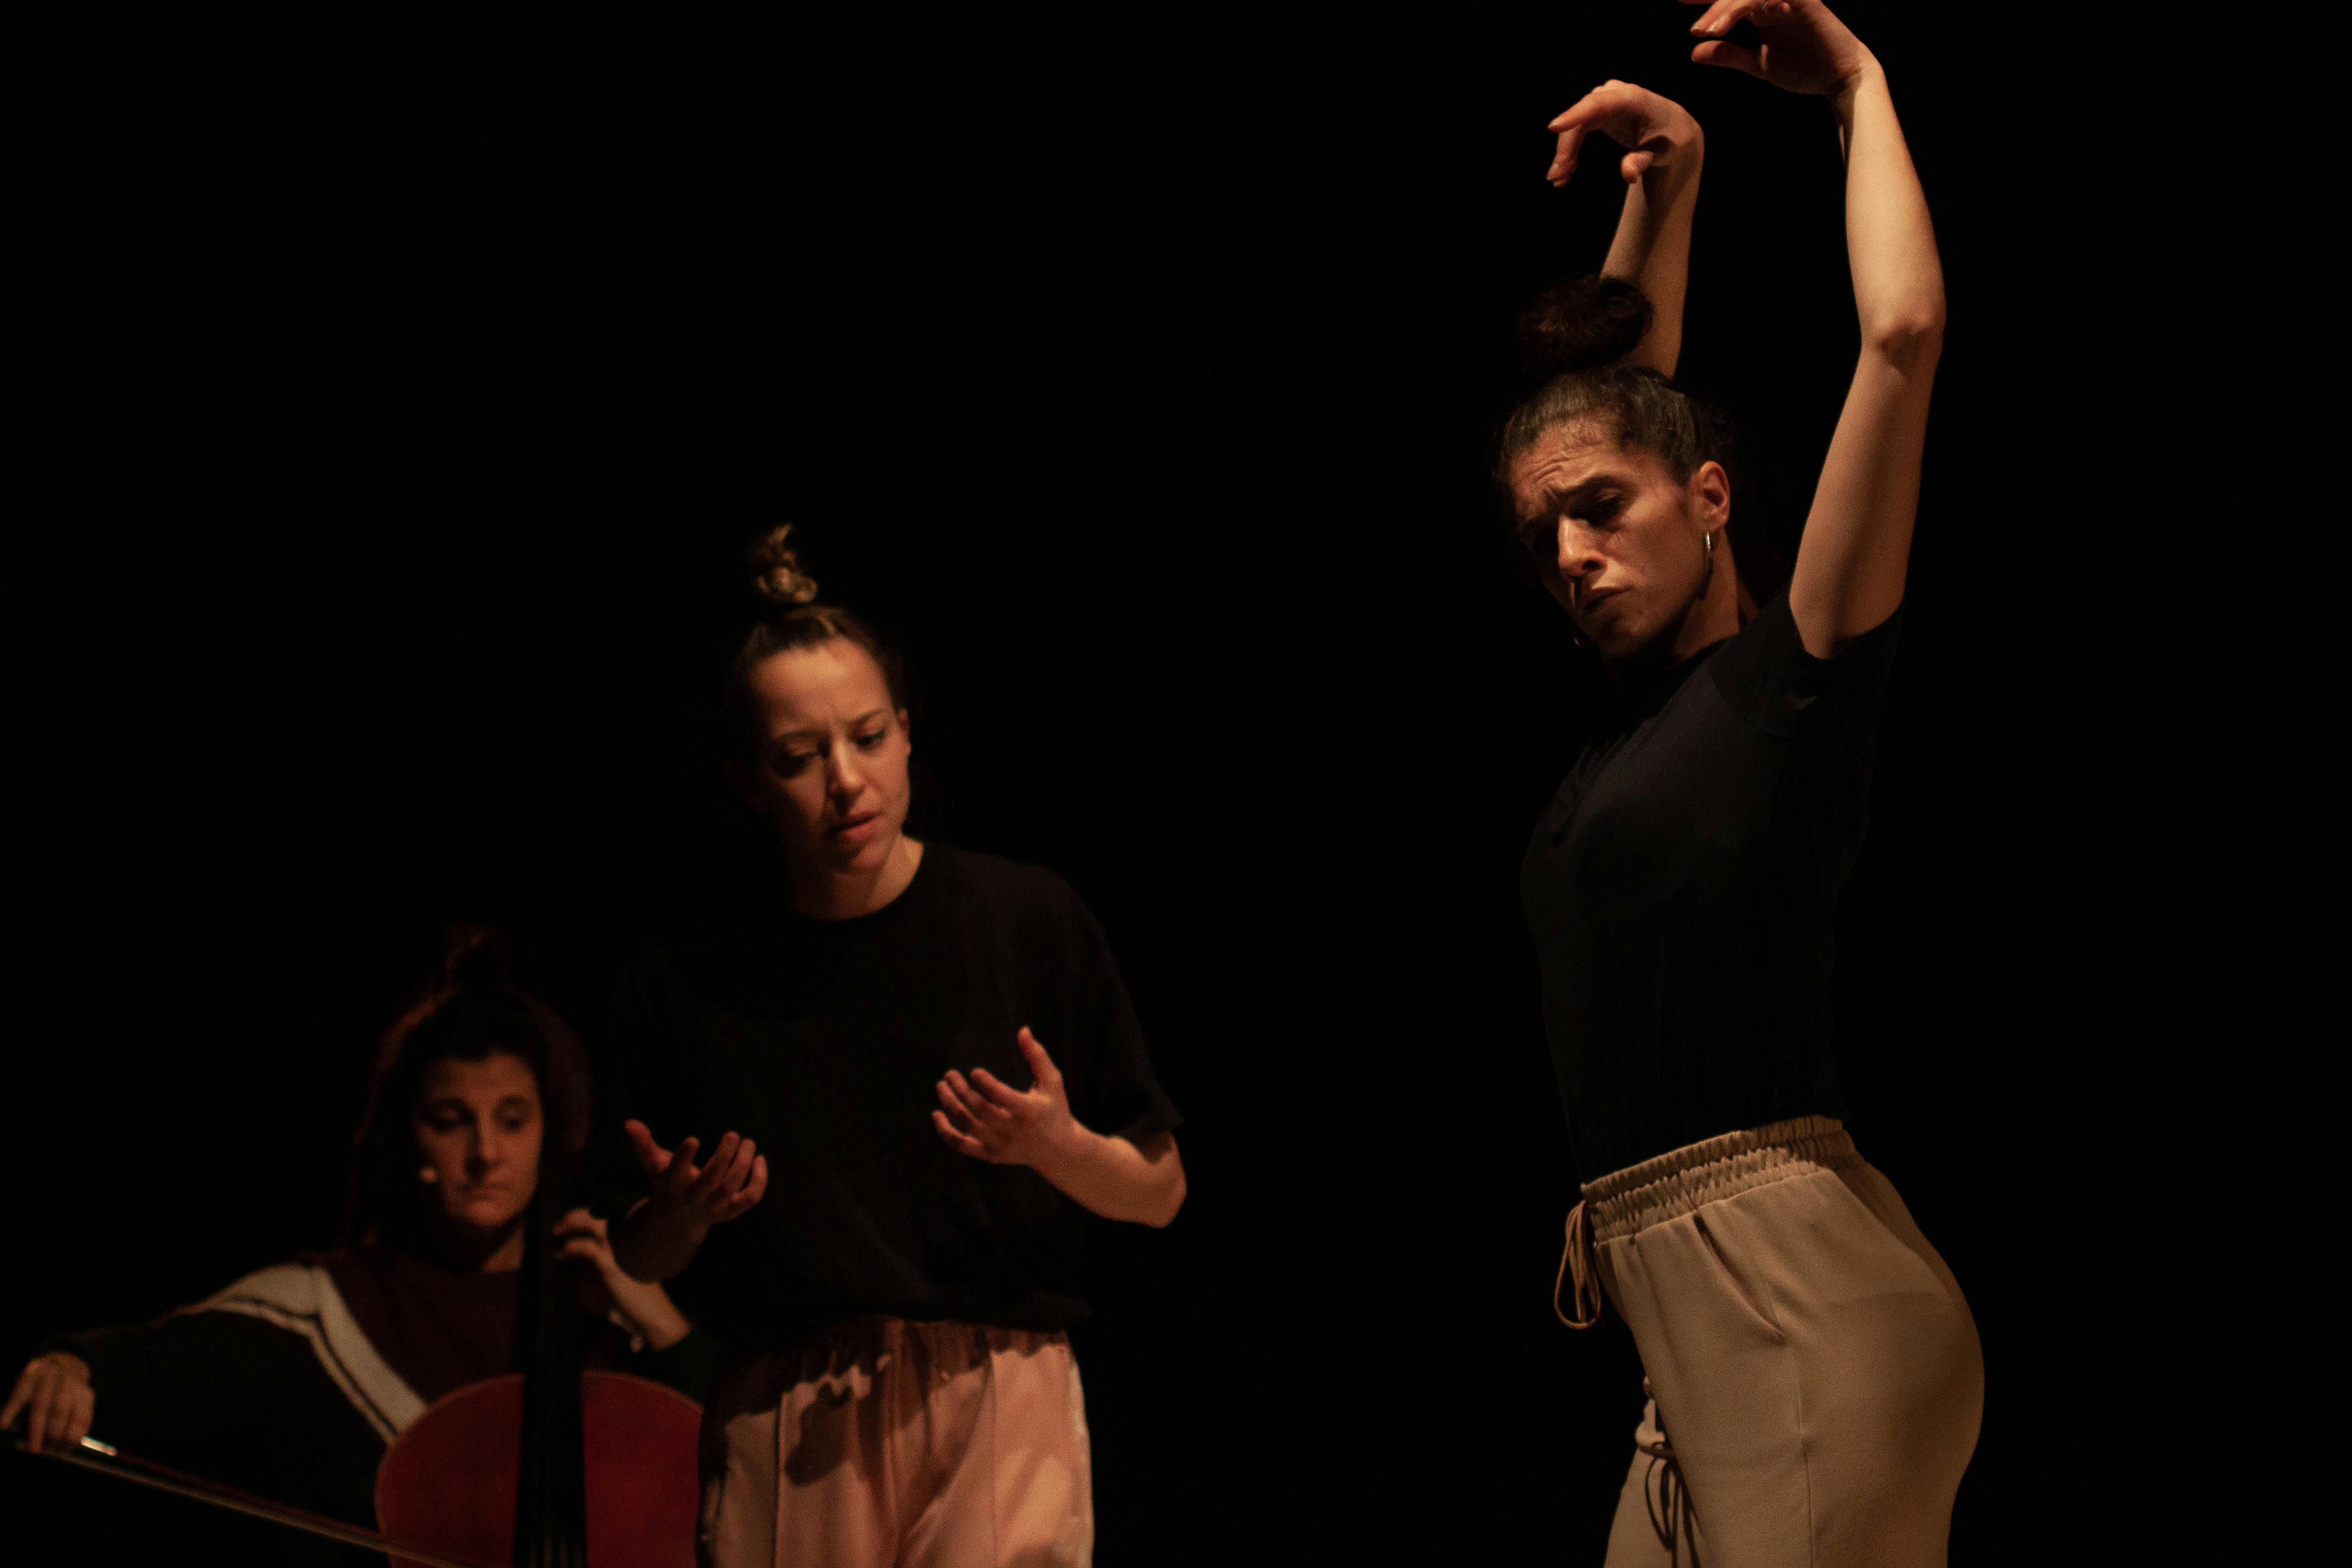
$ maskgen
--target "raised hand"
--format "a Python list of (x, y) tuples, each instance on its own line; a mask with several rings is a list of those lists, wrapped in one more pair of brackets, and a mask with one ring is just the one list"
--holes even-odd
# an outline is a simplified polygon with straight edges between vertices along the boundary
[[(1870, 59), (1869, 50), (1820, 0), (1680, 0), (1684, 5), (1705, 5), (1708, 9), (1689, 30), (1706, 40), (1695, 47), (1692, 58), (1696, 63), (1738, 68), (1791, 92), (1836, 96), (1856, 80)], [(1761, 47), (1751, 48), (1721, 41), (1736, 24), (1745, 19), (1759, 33)]]
[(635, 1205), (610, 1229), (610, 1247), (623, 1272), (635, 1281), (650, 1282), (671, 1278), (688, 1265), (713, 1226), (739, 1216), (759, 1203), (767, 1184), (767, 1165), (751, 1142), (730, 1131), (722, 1136), (707, 1164), (696, 1165), (698, 1141), (687, 1137), (674, 1152), (661, 1148), (644, 1122), (631, 1120), (623, 1127), (652, 1188), (652, 1195)]
[(645, 1123), (632, 1119), (623, 1128), (653, 1189), (651, 1207), (661, 1223), (680, 1223), (698, 1230), (737, 1217), (759, 1203), (767, 1184), (767, 1166), (753, 1142), (730, 1131), (721, 1137), (706, 1163), (697, 1166), (694, 1158), (699, 1148), (698, 1140), (688, 1136), (673, 1152), (660, 1147)]
[(1629, 149), (1619, 163), (1619, 172), (1628, 184), (1636, 182), (1653, 166), (1670, 166), (1686, 159), (1702, 142), (1699, 125), (1680, 105), (1637, 85), (1612, 79), (1596, 88), (1548, 124), (1559, 135), (1555, 153), (1546, 177), (1554, 186), (1564, 186), (1575, 170), (1580, 143), (1589, 132), (1597, 132)]
[(95, 1410), (88, 1364), (69, 1352), (50, 1352), (30, 1362), (22, 1372), (5, 1406), (0, 1406), (0, 1432), (13, 1428), (21, 1411), (25, 1416), (24, 1443), (28, 1448), (70, 1449), (89, 1434)]
[(971, 1157), (992, 1163), (1026, 1165), (1050, 1175), (1079, 1158), (1090, 1137), (1072, 1115), (1061, 1073), (1028, 1027), (1020, 1029), (1017, 1042), (1032, 1071), (1034, 1087), (1026, 1091), (1014, 1090), (983, 1068), (976, 1068), (969, 1078), (951, 1068), (936, 1087), (942, 1108), (930, 1112), (937, 1130), (947, 1144)]

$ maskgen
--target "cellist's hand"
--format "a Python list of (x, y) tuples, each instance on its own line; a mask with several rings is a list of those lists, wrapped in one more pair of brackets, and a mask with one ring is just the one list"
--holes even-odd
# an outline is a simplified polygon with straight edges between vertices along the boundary
[(89, 1431), (95, 1409), (88, 1363), (69, 1353), (57, 1351), (36, 1358), (26, 1366), (0, 1415), (0, 1432), (14, 1428), (20, 1412), (25, 1414), (24, 1441), (27, 1447), (57, 1450), (73, 1448)]
[(652, 1188), (652, 1195), (635, 1205), (616, 1226), (610, 1244), (622, 1269), (634, 1279), (649, 1282), (669, 1278), (686, 1268), (712, 1226), (740, 1216), (757, 1204), (766, 1190), (768, 1168), (753, 1143), (730, 1131), (720, 1138), (707, 1163), (697, 1165), (698, 1139), (686, 1137), (674, 1151), (661, 1148), (644, 1121), (625, 1121), (624, 1131)]
[(600, 1314), (615, 1311), (651, 1349), (664, 1350), (684, 1338), (691, 1326), (660, 1285), (633, 1279), (620, 1267), (610, 1246), (607, 1222), (583, 1208), (574, 1208), (553, 1227), (560, 1257), (576, 1266), (590, 1310)]

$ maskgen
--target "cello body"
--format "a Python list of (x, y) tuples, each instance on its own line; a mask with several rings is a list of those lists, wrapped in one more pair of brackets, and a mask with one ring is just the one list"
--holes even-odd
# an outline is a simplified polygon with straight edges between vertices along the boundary
[[(382, 1462), (376, 1482), (376, 1512), (383, 1535), (446, 1558), (493, 1565), (514, 1563), (520, 1463), (525, 1421), (524, 1373), (513, 1373), (460, 1389), (436, 1402), (402, 1434)], [(586, 1498), (585, 1568), (693, 1568), (699, 1503), (698, 1457), (700, 1406), (669, 1387), (626, 1373), (592, 1369), (580, 1374), (583, 1479)], [(408, 1568), (411, 1561), (394, 1552), (397, 1568)]]

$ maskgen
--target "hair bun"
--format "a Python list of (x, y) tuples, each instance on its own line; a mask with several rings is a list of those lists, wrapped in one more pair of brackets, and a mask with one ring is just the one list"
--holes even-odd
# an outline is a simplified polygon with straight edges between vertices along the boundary
[(753, 574), (752, 587), (762, 597), (778, 605), (790, 606), (812, 603), (817, 595), (817, 582), (802, 569), (796, 551), (789, 543), (792, 524), (779, 525), (754, 541), (746, 554)]
[(511, 942), (503, 931), (486, 926), (461, 924), (452, 927), (446, 941), (443, 969), (445, 984), (451, 990), (489, 987), (505, 984), (512, 976), (515, 954)]
[(1518, 319), (1517, 336), (1523, 358), (1529, 372), (1547, 376), (1597, 368), (1623, 360), (1639, 343), (1651, 324), (1654, 307), (1637, 285), (1616, 278), (1581, 277), (1556, 284), (1540, 293)]

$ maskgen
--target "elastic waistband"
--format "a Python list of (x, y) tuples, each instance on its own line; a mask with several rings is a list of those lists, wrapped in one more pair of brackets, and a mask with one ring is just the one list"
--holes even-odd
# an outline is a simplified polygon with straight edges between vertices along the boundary
[(1625, 1236), (1690, 1213), (1706, 1204), (1802, 1174), (1853, 1168), (1864, 1163), (1838, 1119), (1809, 1115), (1705, 1140), (1598, 1178), (1580, 1188), (1591, 1236), (1594, 1243)]
[(895, 1352), (952, 1357), (959, 1352), (982, 1356), (998, 1349), (1024, 1351), (1067, 1340), (1063, 1331), (1016, 1328), (956, 1320), (916, 1320), (881, 1314), (866, 1314), (835, 1322), (795, 1341), (747, 1359), (793, 1360), (813, 1364), (838, 1364)]

